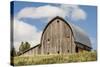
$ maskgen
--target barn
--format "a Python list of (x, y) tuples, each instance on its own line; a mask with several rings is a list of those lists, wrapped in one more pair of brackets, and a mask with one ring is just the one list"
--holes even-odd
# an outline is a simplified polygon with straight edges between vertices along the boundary
[(90, 50), (92, 49), (90, 40), (87, 34), (79, 27), (69, 22), (64, 20), (62, 17), (57, 16), (51, 20), (46, 26), (43, 31), (41, 38), (41, 40), (40, 44), (37, 45), (29, 49), (22, 53), (22, 55), (30, 55), (45, 54), (63, 54), (72, 53), (79, 52), (84, 50), (88, 51), (92, 51)]

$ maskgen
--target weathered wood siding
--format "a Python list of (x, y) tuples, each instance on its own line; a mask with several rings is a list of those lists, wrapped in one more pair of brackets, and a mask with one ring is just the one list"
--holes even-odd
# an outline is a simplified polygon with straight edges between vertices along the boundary
[(40, 54), (38, 53), (39, 51), (39, 46), (36, 47), (28, 51), (21, 55), (25, 56), (34, 55)]
[(44, 32), (41, 39), (41, 54), (60, 54), (64, 53), (62, 54), (66, 53), (70, 53), (75, 52), (75, 46), (73, 37), (71, 29), (68, 24), (63, 21), (59, 19), (56, 19), (50, 23)]

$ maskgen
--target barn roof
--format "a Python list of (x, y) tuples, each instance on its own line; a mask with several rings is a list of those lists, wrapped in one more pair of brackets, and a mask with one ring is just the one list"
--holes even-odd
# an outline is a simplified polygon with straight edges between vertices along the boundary
[(89, 38), (87, 34), (84, 30), (77, 26), (71, 23), (68, 24), (71, 26), (71, 27), (73, 31), (75, 42), (78, 42), (83, 44), (91, 48), (92, 48), (91, 45), (90, 39)]
[(47, 24), (47, 25), (44, 30), (42, 34), (42, 36), (44, 32), (50, 23), (52, 23), (52, 21), (56, 20), (54, 19), (59, 19), (63, 21), (70, 26), (71, 29), (76, 43), (77, 42), (78, 42), (90, 48), (92, 48), (91, 45), (90, 39), (89, 38), (85, 31), (79, 27), (73, 24), (66, 21), (62, 18), (58, 16), (54, 18)]
[(21, 53), (19, 56), (33, 49), (37, 47), (39, 47), (40, 44), (39, 44), (35, 45), (35, 46), (28, 49)]

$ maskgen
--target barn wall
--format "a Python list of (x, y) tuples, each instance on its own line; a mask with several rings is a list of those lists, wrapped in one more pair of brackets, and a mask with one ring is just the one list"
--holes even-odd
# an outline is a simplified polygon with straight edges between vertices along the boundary
[(21, 55), (26, 56), (33, 55), (37, 55), (39, 51), (39, 46), (36, 47), (28, 51)]
[(54, 20), (53, 23), (52, 21), (50, 25), (49, 23), (49, 25), (46, 29), (42, 37), (41, 46), (41, 54), (56, 54), (59, 53), (57, 54), (61, 53), (60, 54), (64, 53), (62, 54), (66, 53), (70, 53), (75, 52), (75, 47), (74, 40), (72, 34), (72, 32), (69, 26), (64, 22), (59, 19)]

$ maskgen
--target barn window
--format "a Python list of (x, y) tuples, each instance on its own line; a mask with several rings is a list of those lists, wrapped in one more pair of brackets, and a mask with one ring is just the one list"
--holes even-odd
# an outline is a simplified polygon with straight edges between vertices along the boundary
[(47, 40), (50, 41), (50, 39)]
[(50, 39), (47, 39), (47, 43), (51, 42), (50, 41)]
[(76, 53), (78, 53), (78, 47), (76, 47)]
[(57, 20), (57, 23), (59, 23), (59, 20)]
[(69, 50), (66, 51), (69, 53)]
[(58, 51), (57, 53), (59, 54), (61, 52)]
[(49, 54), (49, 53), (50, 52), (46, 53)]

